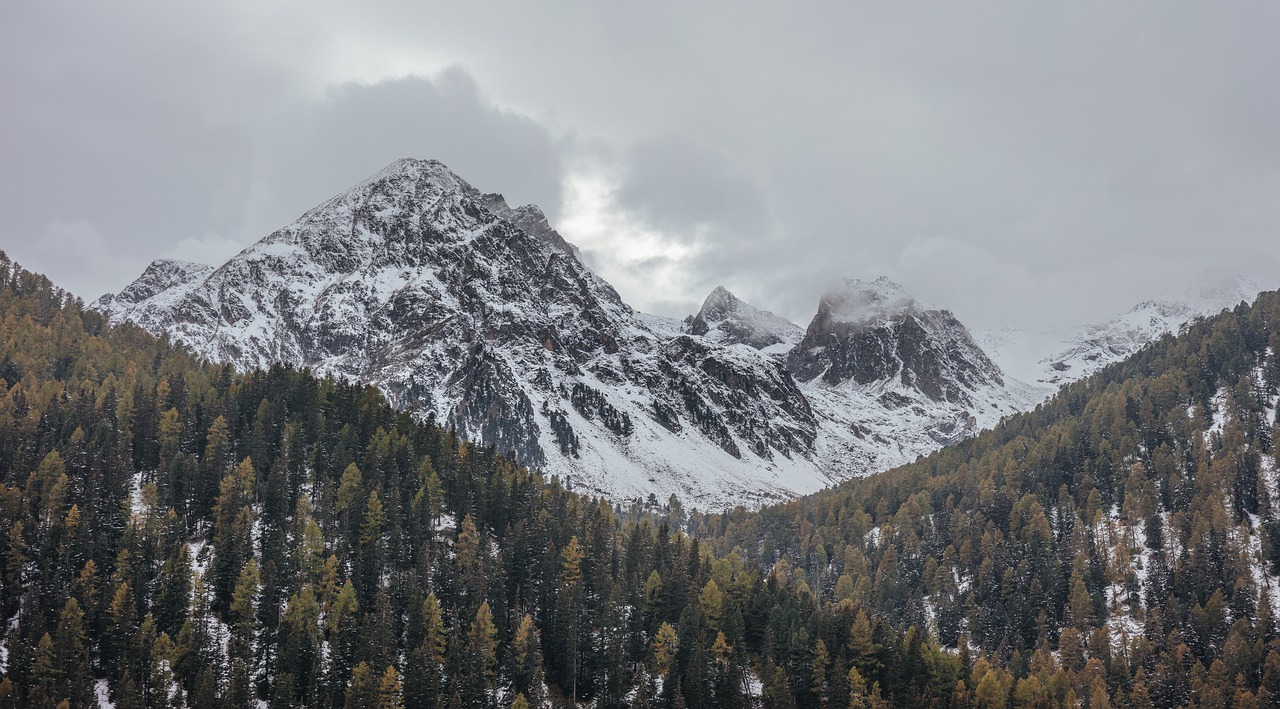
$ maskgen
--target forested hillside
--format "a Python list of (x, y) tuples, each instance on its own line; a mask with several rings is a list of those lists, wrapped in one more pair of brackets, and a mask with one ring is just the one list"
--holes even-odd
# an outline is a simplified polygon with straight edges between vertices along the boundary
[[(132, 326), (113, 327), (48, 282), (0, 260), (0, 455), (1, 584), (0, 707), (248, 707), (261, 700), (278, 707), (567, 706), (575, 700), (605, 706), (849, 705), (851, 676), (855, 702), (949, 701), (961, 662), (914, 631), (901, 635), (851, 603), (818, 599), (783, 573), (769, 575), (732, 553), (719, 558), (678, 530), (679, 508), (619, 511), (570, 492), (448, 432), (391, 408), (375, 390), (283, 368), (244, 374), (201, 362)], [(805, 669), (788, 652), (806, 626), (840, 638), (826, 658), (805, 656)]]
[(132, 326), (114, 327), (48, 282), (0, 258), (0, 617), (0, 707), (442, 707), (446, 706), (865, 707), (1251, 707), (1280, 703), (1280, 648), (1273, 611), (1280, 560), (1280, 501), (1273, 445), (1280, 374), (1280, 294), (1268, 294), (1070, 387), (1032, 413), (908, 466), (762, 511), (685, 515), (677, 504), (623, 510), (567, 490), (410, 413), (394, 410), (374, 389), (286, 368), (244, 373), (202, 361)]
[[(1000, 427), (910, 465), (756, 513), (743, 510), (693, 519), (690, 530), (721, 553), (731, 548), (804, 584), (822, 600), (870, 606), (897, 628), (919, 628), (965, 655), (963, 685), (956, 684), (953, 702), (986, 707), (1248, 707), (1280, 704), (1280, 648), (1274, 611), (1280, 567), (1280, 506), (1275, 453), (1277, 392), (1280, 388), (1280, 293), (1265, 293), (1255, 303), (1194, 324), (1177, 338), (1169, 336), (1086, 380), (1070, 385), (1036, 411), (1007, 419)], [(847, 648), (848, 629), (809, 626), (808, 633), (787, 637), (793, 674), (810, 661), (820, 640), (831, 657)]]

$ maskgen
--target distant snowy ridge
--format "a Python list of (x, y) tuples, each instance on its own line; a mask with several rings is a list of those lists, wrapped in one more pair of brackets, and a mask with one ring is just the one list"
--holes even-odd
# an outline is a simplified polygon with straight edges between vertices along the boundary
[(1076, 327), (1039, 331), (1030, 331), (1014, 328), (975, 332), (975, 338), (1003, 370), (1040, 388), (1046, 397), (1063, 384), (1088, 376), (1104, 366), (1123, 359), (1167, 333), (1176, 334), (1184, 326), (1199, 317), (1211, 316), (1242, 302), (1250, 303), (1267, 287), (1248, 276), (1212, 277), (1181, 290), (1139, 303), (1126, 313)]

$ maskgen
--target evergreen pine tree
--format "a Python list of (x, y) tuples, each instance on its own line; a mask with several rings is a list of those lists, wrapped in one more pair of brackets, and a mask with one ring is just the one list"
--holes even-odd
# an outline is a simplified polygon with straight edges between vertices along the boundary
[(377, 691), (377, 709), (404, 709), (405, 705), (403, 697), (401, 676), (394, 666), (388, 665), (379, 681)]

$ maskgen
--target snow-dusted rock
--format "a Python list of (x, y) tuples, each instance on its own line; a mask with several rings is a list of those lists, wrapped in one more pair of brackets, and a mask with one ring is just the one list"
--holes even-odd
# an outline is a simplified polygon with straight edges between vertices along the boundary
[(1006, 378), (952, 313), (917, 301), (884, 276), (873, 282), (847, 280), (823, 294), (816, 314), (798, 345), (787, 356), (787, 365), (819, 417), (819, 454), (832, 472), (843, 477), (894, 467), (995, 424), (1001, 417), (1034, 404), (1034, 391), (1020, 382)]
[(723, 287), (718, 287), (706, 298), (698, 314), (686, 318), (686, 329), (690, 333), (720, 344), (742, 344), (771, 353), (784, 354), (796, 345), (804, 335), (804, 331), (793, 323), (770, 312), (761, 310), (739, 299)]
[(950, 312), (921, 304), (883, 276), (875, 282), (847, 281), (825, 293), (802, 341), (790, 352), (787, 365), (798, 380), (808, 382), (820, 377), (824, 383), (835, 386), (851, 381), (860, 386), (898, 380), (904, 388), (917, 391), (929, 400), (969, 405), (971, 392), (979, 387), (1003, 386), (1002, 373), (976, 344), (965, 327)]

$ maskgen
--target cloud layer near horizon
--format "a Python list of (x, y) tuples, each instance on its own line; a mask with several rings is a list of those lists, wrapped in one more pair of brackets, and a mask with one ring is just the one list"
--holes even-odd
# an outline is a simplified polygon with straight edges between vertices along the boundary
[(221, 260), (400, 156), (437, 157), (479, 188), (541, 205), (590, 261), (636, 307), (675, 316), (689, 313), (717, 283), (803, 324), (825, 283), (836, 278), (889, 275), (921, 298), (952, 309), (971, 326), (1069, 324), (1119, 310), (1212, 268), (1255, 275), (1279, 287), (1280, 95), (1272, 89), (1280, 48), (1272, 39), (1280, 8), (1262, 3), (1227, 8), (1090, 2), (1034, 7), (1021, 3), (891, 5), (656, 2), (633, 7), (585, 5), (577, 2), (472, 4), (443, 8), (417, 3), (229, 3), (191, 8), (130, 1), (106, 6), (18, 1), (0, 10), (0, 84), (8, 111), (0, 143), (0, 247), (87, 297), (125, 285), (155, 256)]

